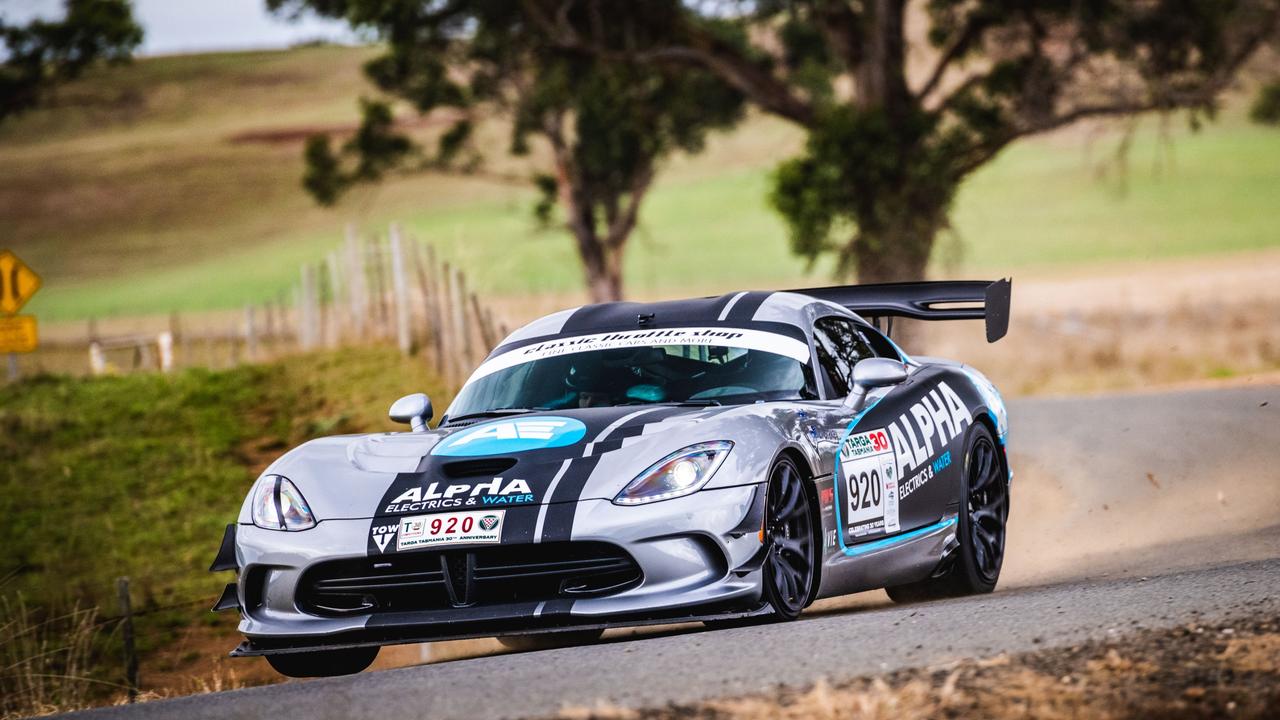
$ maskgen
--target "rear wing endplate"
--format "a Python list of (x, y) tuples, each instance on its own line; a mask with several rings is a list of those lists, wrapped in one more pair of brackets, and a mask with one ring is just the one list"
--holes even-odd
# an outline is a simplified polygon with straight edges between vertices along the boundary
[(1002, 338), (1008, 331), (1012, 278), (993, 281), (933, 281), (837, 286), (788, 291), (839, 304), (873, 322), (886, 318), (900, 317), (930, 321), (983, 319), (985, 323), (987, 341), (993, 343)]

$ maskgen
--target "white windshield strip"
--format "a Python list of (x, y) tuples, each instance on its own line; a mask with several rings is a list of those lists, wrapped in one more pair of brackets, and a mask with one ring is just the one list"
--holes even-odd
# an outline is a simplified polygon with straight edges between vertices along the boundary
[(793, 338), (766, 331), (737, 328), (692, 327), (682, 328), (626, 331), (559, 338), (518, 348), (492, 358), (481, 365), (469, 379), (468, 384), (496, 372), (527, 362), (550, 357), (583, 352), (612, 349), (670, 345), (692, 345), (719, 346), (764, 351), (789, 357), (803, 363), (809, 361), (809, 350), (806, 344)]

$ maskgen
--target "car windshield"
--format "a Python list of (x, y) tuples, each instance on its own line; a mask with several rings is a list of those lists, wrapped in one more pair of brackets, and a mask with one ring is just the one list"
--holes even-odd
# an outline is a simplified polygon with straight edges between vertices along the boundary
[[(450, 408), (450, 418), (509, 409), (557, 409), (659, 403), (741, 404), (762, 401), (813, 397), (805, 343), (782, 335), (750, 330), (690, 329), (677, 331), (637, 331), (560, 339), (518, 349), (491, 358), (477, 370)], [(662, 343), (677, 338), (693, 342)]]

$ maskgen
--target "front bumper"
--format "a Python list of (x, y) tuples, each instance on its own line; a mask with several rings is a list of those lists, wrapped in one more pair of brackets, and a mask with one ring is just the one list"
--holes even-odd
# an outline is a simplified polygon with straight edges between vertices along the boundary
[(578, 500), (570, 541), (611, 543), (630, 555), (643, 573), (640, 581), (618, 592), (597, 597), (549, 599), (538, 603), (518, 602), (328, 617), (302, 611), (299, 600), (300, 581), (308, 569), (320, 562), (366, 557), (371, 520), (327, 520), (303, 532), (267, 531), (248, 524), (236, 527), (235, 554), (239, 572), (234, 591), (243, 618), (239, 626), (247, 641), (232, 654), (253, 655), (361, 645), (377, 645), (508, 634), (619, 626), (750, 615), (760, 606), (760, 530), (764, 490), (761, 484), (699, 491), (691, 496), (639, 506), (622, 507), (605, 500)]

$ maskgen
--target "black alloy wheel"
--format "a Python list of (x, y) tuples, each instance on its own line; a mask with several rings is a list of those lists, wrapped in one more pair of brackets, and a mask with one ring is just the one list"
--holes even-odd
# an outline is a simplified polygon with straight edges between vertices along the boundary
[(921, 581), (885, 588), (891, 599), (900, 603), (987, 593), (994, 591), (1001, 570), (1006, 541), (1006, 528), (1009, 505), (1009, 485), (1003, 462), (990, 431), (985, 425), (975, 424), (967, 437), (963, 478), (963, 511), (959, 515), (957, 533), (958, 547), (948, 563), (935, 575)]
[(1008, 484), (990, 434), (984, 431), (976, 439), (970, 452), (968, 472), (968, 532), (973, 551), (973, 570), (983, 583), (994, 586), (999, 576), (1004, 555), (1008, 504)]
[(763, 583), (764, 597), (772, 607), (774, 620), (794, 620), (808, 603), (815, 576), (815, 543), (810, 502), (804, 486), (805, 480), (795, 464), (784, 456), (775, 463), (769, 477), (764, 539), (768, 552), (763, 567)]

